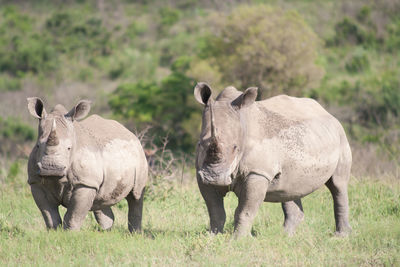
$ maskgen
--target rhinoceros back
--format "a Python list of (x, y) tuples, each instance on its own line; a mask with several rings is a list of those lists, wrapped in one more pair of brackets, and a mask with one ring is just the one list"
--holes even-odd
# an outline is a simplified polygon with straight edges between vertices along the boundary
[(77, 136), (79, 151), (75, 154), (76, 158), (73, 161), (73, 172), (77, 183), (96, 188), (98, 192), (93, 205), (95, 209), (102, 206), (108, 206), (117, 203), (131, 191), (134, 193), (135, 198), (139, 199), (147, 179), (147, 162), (141, 145), (136, 136), (119, 123), (113, 120), (107, 120), (96, 115), (92, 115), (85, 120), (79, 123)]
[(267, 196), (267, 201), (278, 201), (295, 199), (307, 195), (325, 183), (335, 170), (341, 153), (343, 139), (347, 144), (343, 129), (339, 122), (315, 101), (311, 99), (282, 96), (277, 96), (264, 101), (256, 102), (255, 106), (248, 110), (247, 118), (249, 143), (242, 165), (247, 171), (261, 174), (271, 181)]

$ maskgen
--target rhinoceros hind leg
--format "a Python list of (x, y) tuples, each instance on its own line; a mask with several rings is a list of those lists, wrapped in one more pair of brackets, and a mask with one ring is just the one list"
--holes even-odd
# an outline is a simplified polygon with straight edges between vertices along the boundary
[(111, 207), (106, 207), (101, 210), (97, 210), (93, 211), (96, 220), (99, 224), (103, 230), (107, 230), (111, 228), (113, 225), (114, 219), (114, 215), (111, 209)]
[(349, 223), (349, 213), (348, 200), (347, 185), (347, 181), (345, 182), (341, 181), (338, 176), (332, 176), (326, 183), (326, 185), (330, 191), (332, 195), (334, 203), (334, 211), (336, 227), (336, 230), (335, 234), (339, 236), (344, 236), (351, 232), (351, 227)]
[(285, 202), (282, 202), (282, 207), (284, 214), (284, 223), (283, 225), (285, 230), (290, 236), (294, 234), (296, 229), (300, 222), (302, 222), (304, 218), (304, 214), (301, 199), (297, 199), (297, 200)]
[(348, 184), (350, 177), (352, 158), (351, 151), (347, 140), (343, 134), (342, 139), (342, 151), (336, 168), (332, 176), (325, 184), (331, 192), (333, 198), (334, 204), (334, 211), (336, 227), (336, 231), (335, 234), (339, 236), (345, 236), (351, 232), (351, 227), (349, 223), (349, 216), (348, 193)]
[(145, 188), (144, 188), (142, 192), (141, 196), (139, 199), (135, 199), (135, 198), (132, 192), (130, 192), (126, 198), (129, 207), (128, 216), (128, 228), (131, 233), (134, 231), (136, 232), (140, 232), (141, 230), (142, 219), (143, 203)]

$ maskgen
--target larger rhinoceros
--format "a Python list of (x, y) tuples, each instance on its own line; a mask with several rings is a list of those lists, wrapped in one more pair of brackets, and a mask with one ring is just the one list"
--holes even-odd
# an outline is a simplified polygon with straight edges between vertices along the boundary
[(253, 220), (262, 202), (282, 202), (285, 230), (291, 234), (304, 216), (301, 202), (302, 198), (325, 184), (331, 192), (333, 199), (337, 234), (347, 234), (351, 229), (348, 219), (348, 195), (347, 191), (352, 159), (350, 147), (343, 128), (340, 123), (314, 100), (306, 98), (298, 98), (282, 95), (256, 102), (257, 88), (249, 88), (243, 93), (232, 87), (227, 87), (213, 101), (211, 88), (206, 83), (198, 83), (194, 90), (195, 99), (205, 106), (203, 113), (201, 135), (197, 146), (196, 165), (198, 186), (206, 203), (210, 218), (210, 231), (217, 233), (223, 230), (226, 217), (223, 202), (223, 198), (228, 191), (234, 191), (239, 201), (234, 218), (234, 233), (236, 237), (250, 234)]
[(58, 209), (60, 204), (67, 208), (63, 225), (65, 229), (79, 230), (89, 210), (93, 211), (97, 221), (103, 229), (109, 229), (113, 224), (114, 216), (110, 207), (125, 198), (127, 199), (129, 208), (128, 219), (128, 227), (130, 231), (141, 229), (144, 190), (147, 179), (148, 168), (146, 159), (141, 145), (136, 136), (116, 121), (104, 119), (97, 115), (93, 115), (82, 121), (78, 121), (86, 116), (90, 109), (90, 101), (81, 101), (68, 112), (62, 105), (56, 105), (48, 115), (40, 98), (28, 98), (28, 109), (35, 118), (39, 119), (38, 134), (37, 142), (30, 155), (28, 165), (28, 179), (34, 199), (44, 218), (47, 228), (57, 228), (62, 222)]

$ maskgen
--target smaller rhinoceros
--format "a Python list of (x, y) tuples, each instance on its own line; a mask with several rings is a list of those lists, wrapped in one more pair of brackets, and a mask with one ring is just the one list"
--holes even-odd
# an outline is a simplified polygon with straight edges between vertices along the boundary
[(90, 101), (81, 101), (68, 112), (62, 105), (56, 105), (48, 115), (40, 98), (28, 98), (28, 109), (33, 116), (39, 119), (38, 134), (37, 142), (30, 155), (28, 165), (28, 179), (33, 197), (44, 218), (47, 228), (54, 229), (60, 226), (62, 222), (58, 208), (60, 204), (67, 208), (63, 223), (64, 229), (79, 230), (88, 212), (93, 211), (97, 221), (104, 230), (113, 227), (114, 217), (111, 206), (126, 198), (129, 206), (128, 221), (129, 232), (141, 230), (144, 191), (148, 173), (147, 161), (141, 145), (136, 136), (119, 123), (113, 120), (107, 120), (97, 115), (93, 115), (81, 121), (88, 113), (90, 109)]
[(234, 219), (235, 236), (249, 235), (253, 220), (262, 202), (281, 202), (285, 217), (284, 224), (286, 231), (292, 234), (299, 222), (303, 220), (302, 198), (325, 184), (331, 192), (333, 199), (337, 234), (343, 235), (351, 230), (348, 219), (348, 200), (347, 187), (350, 175), (352, 157), (350, 147), (341, 124), (315, 101), (307, 98), (297, 98), (283, 95), (256, 102), (257, 88), (249, 88), (243, 93), (230, 86), (221, 92), (215, 101), (212, 97), (212, 90), (206, 83), (199, 83), (194, 90), (195, 99), (206, 107), (203, 112), (201, 136), (197, 146), (196, 165), (198, 186), (205, 201), (209, 212), (211, 232), (217, 233), (223, 230), (226, 217), (223, 202), (223, 198), (228, 191), (234, 191), (239, 200)]

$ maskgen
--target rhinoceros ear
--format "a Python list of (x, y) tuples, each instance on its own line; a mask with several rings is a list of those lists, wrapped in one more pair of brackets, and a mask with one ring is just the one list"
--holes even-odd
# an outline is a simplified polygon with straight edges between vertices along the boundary
[(73, 121), (82, 119), (87, 116), (90, 110), (91, 105), (91, 101), (85, 100), (80, 100), (77, 105), (70, 110), (65, 116), (71, 118), (72, 120)]
[(246, 107), (254, 103), (257, 97), (258, 90), (259, 89), (255, 87), (251, 87), (247, 89), (246, 88), (245, 92), (238, 97), (234, 100), (233, 100), (231, 104), (235, 107), (240, 109), (241, 108)]
[(200, 103), (204, 105), (206, 105), (212, 94), (212, 92), (211, 87), (207, 84), (203, 82), (201, 82), (197, 84), (194, 89), (194, 95), (196, 100)]
[(27, 98), (28, 104), (28, 109), (31, 114), (36, 118), (41, 119), (45, 118), (47, 115), (43, 102), (40, 98), (36, 97), (29, 97), (31, 98)]

